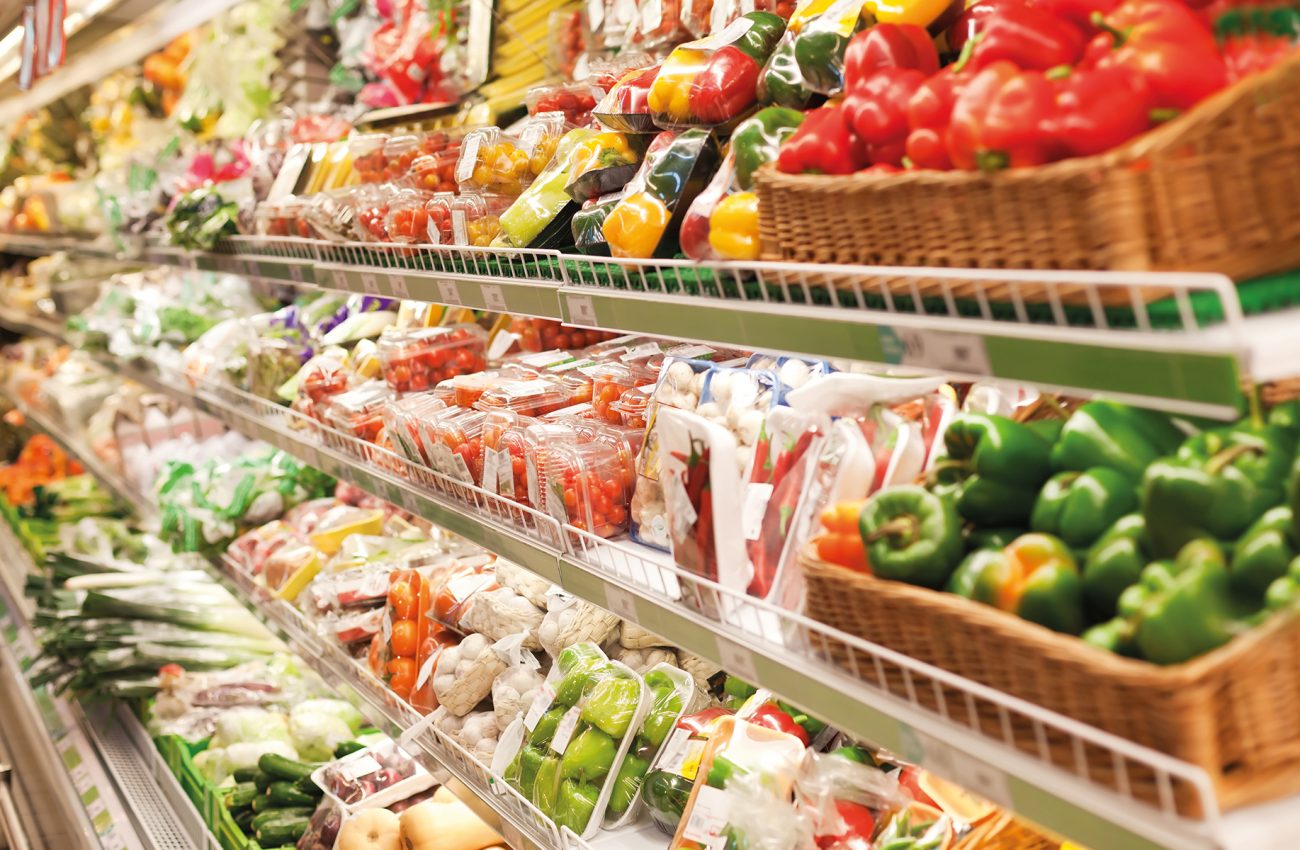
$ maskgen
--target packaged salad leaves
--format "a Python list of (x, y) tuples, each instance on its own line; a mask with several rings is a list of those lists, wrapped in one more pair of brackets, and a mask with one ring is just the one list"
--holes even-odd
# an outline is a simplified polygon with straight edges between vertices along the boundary
[(645, 685), (649, 692), (650, 707), (637, 735), (617, 774), (614, 788), (609, 800), (605, 815), (605, 828), (614, 828), (632, 822), (637, 817), (643, 783), (652, 765), (685, 712), (693, 708), (697, 697), (697, 691), (692, 677), (674, 665), (660, 662), (644, 674)]
[(651, 144), (639, 171), (626, 188), (624, 196), (607, 217), (602, 229), (613, 256), (647, 258), (657, 256), (671, 256), (676, 250), (676, 237), (688, 206), (705, 187), (718, 158), (717, 141), (711, 132), (698, 128), (676, 133), (669, 131), (660, 134)]
[(569, 196), (577, 201), (582, 202), (622, 189), (636, 173), (645, 153), (646, 145), (645, 136), (629, 135), (616, 131), (603, 131), (596, 134), (581, 143), (576, 150), (565, 189)]
[(599, 829), (607, 806), (616, 789), (620, 769), (651, 705), (646, 683), (626, 666), (609, 660), (595, 643), (578, 643), (561, 650), (541, 690), (523, 718), (518, 719), (503, 733), (492, 767), (554, 822), (587, 839)]
[(569, 131), (562, 139), (551, 162), (528, 188), (500, 217), (501, 232), (491, 244), (495, 247), (547, 247), (569, 241), (569, 219), (577, 207), (565, 190), (577, 147), (595, 134), (592, 130), (581, 128)]
[(649, 105), (656, 124), (666, 129), (722, 126), (740, 117), (755, 104), (760, 72), (785, 31), (785, 21), (772, 13), (750, 12), (711, 36), (676, 47), (665, 62), (650, 91)]
[(649, 98), (651, 90), (660, 69), (659, 64), (626, 72), (601, 100), (594, 110), (593, 115), (601, 125), (607, 128), (628, 133), (641, 133), (652, 132), (657, 128), (651, 113)]

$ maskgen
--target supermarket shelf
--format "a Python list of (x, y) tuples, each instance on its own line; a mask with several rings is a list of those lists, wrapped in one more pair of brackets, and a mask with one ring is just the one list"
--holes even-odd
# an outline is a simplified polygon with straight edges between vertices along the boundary
[[(1267, 381), (1286, 369), (1298, 344), (1284, 329), (1300, 318), (1299, 308), (1246, 319), (1233, 281), (1218, 274), (981, 270), (848, 266), (784, 263), (698, 263), (681, 260), (611, 260), (546, 251), (327, 242), (299, 238), (235, 237), (212, 252), (187, 252), (148, 242), (139, 255), (152, 262), (268, 278), (294, 284), (561, 319), (585, 327), (819, 357), (852, 360), (905, 370), (1029, 383), (1067, 392), (1094, 393), (1192, 415), (1231, 418), (1242, 408), (1241, 374)], [(0, 248), (29, 253), (65, 250), (115, 254), (102, 243), (28, 237), (0, 238)]]
[[(0, 528), (0, 554), (7, 568), (0, 589), (0, 663), (8, 683), (0, 692), (13, 695), (23, 709), (6, 714), (5, 732), (26, 732), (24, 742), (44, 765), (51, 766), (52, 783), (45, 800), (67, 812), (40, 811), (38, 818), (45, 823), (60, 824), (67, 832), (50, 841), (50, 846), (123, 850), (221, 850), (163, 762), (140, 722), (125, 707), (101, 703), (92, 707), (51, 694), (46, 686), (35, 690), (28, 686), (25, 674), (36, 658), (39, 646), (15, 595), (22, 576), (30, 566), (30, 557), (7, 526)], [(22, 771), (41, 767), (29, 761), (22, 763)]]

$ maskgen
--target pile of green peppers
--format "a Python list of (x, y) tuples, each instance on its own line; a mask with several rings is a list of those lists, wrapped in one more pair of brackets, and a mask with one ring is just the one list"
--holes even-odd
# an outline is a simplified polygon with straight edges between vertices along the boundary
[[(555, 698), (505, 772), (505, 779), (557, 824), (582, 836), (593, 818), (605, 780), (615, 768), (621, 741), (629, 733), (640, 706), (642, 682), (613, 665), (595, 645), (586, 642), (564, 649), (555, 662), (562, 676), (555, 687)], [(556, 748), (557, 733), (565, 723), (574, 724), (567, 745)]]
[(874, 575), (948, 591), (995, 606), (1052, 629), (1078, 635), (1094, 646), (1161, 664), (1177, 664), (1215, 649), (1300, 598), (1300, 403), (1287, 404), (1228, 425), (1210, 423), (1204, 430), (1157, 412), (1106, 401), (1092, 401), (1062, 420), (1022, 423), (997, 415), (961, 414), (945, 432), (943, 450), (925, 486), (895, 487), (876, 493), (863, 508), (859, 524)]
[(651, 708), (619, 770), (607, 808), (606, 822), (612, 823), (624, 816), (636, 801), (646, 775), (669, 734), (687, 706), (682, 692), (669, 674), (659, 666), (646, 673), (644, 679), (651, 696)]

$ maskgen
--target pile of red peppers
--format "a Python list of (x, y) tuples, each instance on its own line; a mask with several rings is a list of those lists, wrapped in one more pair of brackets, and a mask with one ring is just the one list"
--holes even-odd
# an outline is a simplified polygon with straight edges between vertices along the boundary
[(778, 168), (787, 173), (848, 174), (864, 170), (939, 169), (994, 171), (1104, 153), (1184, 112), (1241, 77), (1271, 67), (1295, 49), (1297, 32), (1276, 29), (1276, 14), (1264, 21), (1221, 6), (1196, 10), (1183, 0), (980, 0), (968, 6), (945, 33), (951, 61), (944, 67), (929, 32), (911, 24), (878, 24), (853, 36), (845, 56), (843, 97), (812, 111), (779, 153)]

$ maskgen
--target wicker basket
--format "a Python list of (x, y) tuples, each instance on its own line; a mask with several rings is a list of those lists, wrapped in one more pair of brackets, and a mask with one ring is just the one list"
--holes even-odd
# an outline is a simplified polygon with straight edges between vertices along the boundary
[[(1300, 791), (1300, 617), (1281, 617), (1188, 664), (1165, 667), (1112, 655), (1080, 641), (954, 595), (855, 573), (819, 560), (809, 548), (799, 557), (806, 582), (808, 615), (835, 628), (1205, 769), (1224, 809)], [(1167, 802), (1156, 774), (1134, 763), (1119, 766), (1112, 749), (1082, 745), (1066, 735), (1038, 728), (1026, 717), (1010, 713), (1005, 719), (992, 703), (981, 703), (977, 712), (953, 711), (950, 717), (999, 739), (1010, 729), (1017, 746), (1073, 772), (1086, 763), (1089, 777), (1156, 804)], [(966, 694), (866, 657), (852, 657), (848, 644), (832, 645), (829, 659), (847, 669), (869, 671), (894, 693), (912, 693), (929, 708), (965, 705)], [(1191, 783), (1175, 782), (1171, 793), (1181, 814), (1202, 815)]]
[(1018, 819), (1009, 813), (1004, 812), (978, 825), (953, 846), (953, 850), (1059, 850), (1061, 842), (1045, 834), (1026, 822)]
[[(757, 176), (764, 259), (825, 263), (986, 268), (1216, 271), (1241, 279), (1300, 266), (1300, 100), (1300, 55), (1215, 95), (1182, 116), (1107, 154), (990, 175), (968, 172), (917, 171), (899, 175), (812, 176), (783, 174), (768, 167)], [(1019, 292), (1027, 301), (1042, 296), (1042, 287), (1025, 286)], [(1127, 291), (1111, 293), (1127, 302)]]

